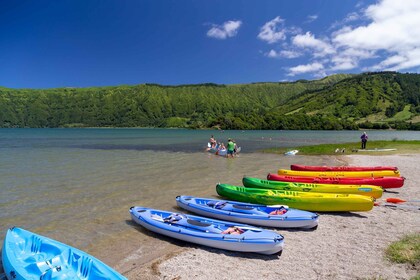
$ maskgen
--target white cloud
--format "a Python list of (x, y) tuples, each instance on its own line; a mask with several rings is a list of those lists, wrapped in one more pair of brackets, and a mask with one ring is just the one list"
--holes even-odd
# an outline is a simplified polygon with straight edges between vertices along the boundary
[(314, 35), (309, 32), (305, 34), (301, 35), (297, 35), (292, 39), (292, 43), (296, 46), (302, 48), (311, 48), (315, 50), (314, 56), (317, 57), (321, 57), (326, 56), (326, 55), (335, 53), (334, 49), (330, 44), (319, 39), (316, 39)]
[(371, 67), (371, 69), (376, 70), (397, 71), (411, 68), (420, 66), (420, 48), (416, 48), (411, 50), (404, 52), (404, 54), (398, 54), (387, 58), (378, 64)]
[(229, 37), (233, 37), (236, 36), (239, 29), (242, 24), (242, 22), (238, 20), (239, 21), (228, 21), (224, 23), (221, 25), (213, 25), (213, 27), (207, 32), (207, 36), (210, 37), (218, 39), (225, 39)]
[(277, 17), (270, 21), (266, 23), (261, 27), (260, 32), (258, 35), (258, 38), (271, 44), (281, 40), (285, 40), (286, 38), (286, 34), (287, 30), (283, 27), (284, 22), (285, 21), (278, 16)]
[[(420, 1), (416, 0), (406, 0), (402, 3), (398, 1), (388, 0), (383, 0), (376, 4), (369, 6), (365, 11), (365, 15), (371, 22), (365, 25), (352, 28), (350, 27), (343, 28), (334, 34), (332, 40), (337, 48), (348, 48), (362, 50), (372, 53), (383, 52), (388, 56), (381, 62), (371, 67), (380, 70), (386, 70), (391, 69), (396, 71), (415, 67), (420, 65), (420, 53), (418, 49), (420, 46)], [(356, 55), (355, 58), (360, 59), (366, 59), (365, 57)]]
[[(306, 58), (308, 61), (294, 67), (287, 68), (289, 77), (301, 74), (308, 74), (317, 77), (337, 71), (347, 71), (353, 69), (360, 69), (364, 71), (395, 71), (420, 69), (420, 0), (406, 0), (402, 3), (394, 0), (379, 0), (363, 9), (360, 4), (356, 4), (354, 12), (349, 13), (340, 21), (335, 23), (334, 29), (327, 29), (329, 33), (322, 36), (317, 36), (309, 31), (305, 33), (298, 28), (286, 26), (284, 20), (278, 17), (267, 23), (262, 27), (258, 38), (269, 43), (280, 42), (277, 47), (263, 54), (271, 58)], [(317, 19), (314, 15), (311, 19)], [(337, 30), (338, 26), (342, 28)]]
[(289, 68), (289, 72), (288, 76), (294, 76), (300, 74), (306, 73), (319, 72), (317, 73), (324, 72), (320, 70), (324, 70), (324, 66), (320, 63), (318, 62), (314, 62), (314, 63), (302, 65), (300, 65), (293, 67)]
[(360, 19), (360, 15), (358, 13), (354, 12), (350, 13), (349, 13), (344, 20), (344, 22), (350, 22), (355, 21)]
[(303, 54), (301, 53), (296, 51), (290, 50), (286, 50), (276, 51), (272, 49), (267, 53), (266, 52), (266, 56), (272, 58), (288, 58), (290, 59), (299, 57)]
[(309, 23), (315, 21), (317, 18), (318, 20), (318, 15), (310, 15), (306, 17), (308, 18), (307, 19), (305, 23)]

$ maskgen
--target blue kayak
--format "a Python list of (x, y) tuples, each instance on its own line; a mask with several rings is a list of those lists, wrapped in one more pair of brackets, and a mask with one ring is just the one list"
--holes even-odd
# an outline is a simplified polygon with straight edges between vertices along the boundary
[(295, 228), (310, 229), (318, 227), (318, 215), (314, 213), (302, 210), (292, 209), (285, 205), (275, 205), (271, 206), (247, 203), (209, 198), (199, 198), (191, 196), (178, 196), (176, 199), (178, 206), (184, 209), (197, 214), (223, 220), (227, 220), (237, 222), (262, 226), (282, 228)]
[(8, 279), (35, 279), (39, 280), (46, 279), (112, 279), (127, 279), (99, 260), (80, 250), (59, 242), (16, 227), (9, 229), (4, 240), (2, 251), (2, 258), (4, 270)]
[(179, 213), (174, 213), (166, 211), (142, 207), (132, 206), (129, 211), (133, 220), (144, 227), (154, 232), (174, 238), (206, 246), (233, 251), (258, 253), (267, 255), (276, 253), (281, 254), (284, 243), (283, 236), (272, 231), (262, 229), (243, 224), (233, 223), (196, 216)]

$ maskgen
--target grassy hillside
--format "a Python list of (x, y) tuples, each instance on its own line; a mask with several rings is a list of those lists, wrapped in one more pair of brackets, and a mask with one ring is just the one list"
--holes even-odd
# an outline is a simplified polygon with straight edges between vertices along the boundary
[(356, 129), (360, 127), (368, 127), (418, 129), (420, 78), (419, 74), (379, 73), (356, 75), (334, 75), (313, 81), (300, 80), (295, 82), (269, 83), (260, 83), (229, 85), (206, 84), (192, 85), (166, 86), (151, 84), (123, 86), (81, 88), (34, 89), (14, 89), (0, 88), (0, 127), (175, 127), (202, 128), (219, 127), (225, 129)]
[(384, 73), (371, 73), (359, 75), (344, 79), (332, 85), (321, 90), (306, 91), (288, 100), (287, 104), (279, 106), (276, 110), (282, 112), (287, 115), (291, 115), (296, 113), (308, 115), (317, 115), (333, 117), (342, 120), (346, 120), (354, 122), (363, 127), (370, 128), (374, 127), (379, 128), (387, 128), (393, 125), (398, 124), (404, 126), (403, 122), (418, 123), (418, 118), (414, 118), (420, 114), (420, 75), (416, 74), (402, 74), (391, 72)]

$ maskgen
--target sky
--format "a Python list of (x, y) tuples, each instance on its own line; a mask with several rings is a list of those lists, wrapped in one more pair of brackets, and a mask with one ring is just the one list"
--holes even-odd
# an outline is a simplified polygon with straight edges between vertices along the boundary
[(0, 86), (12, 88), (44, 88), (131, 85), (149, 83), (169, 85), (208, 83), (229, 84), (293, 81), (301, 79), (312, 80), (339, 73), (359, 73), (371, 71), (391, 71), (420, 73), (420, 1), (416, 0), (258, 0), (70, 0), (48, 1), (44, 0), (20, 1), (0, 0)]

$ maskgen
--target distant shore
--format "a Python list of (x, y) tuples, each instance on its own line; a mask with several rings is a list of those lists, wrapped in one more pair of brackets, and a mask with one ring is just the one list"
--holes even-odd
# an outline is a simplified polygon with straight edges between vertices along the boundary
[[(406, 234), (420, 231), (420, 227), (418, 223), (419, 211), (379, 206), (368, 212), (340, 213), (320, 213), (319, 226), (315, 231), (281, 230), (275, 230), (285, 236), (285, 248), (282, 256), (266, 256), (225, 251), (172, 240), (167, 238), (162, 239), (172, 243), (172, 250), (163, 256), (152, 258), (145, 264), (138, 266), (130, 260), (136, 257), (130, 256), (116, 265), (116, 269), (130, 279), (145, 279), (149, 280), (162, 279), (251, 279), (259, 278), (266, 279), (391, 279), (409, 279), (420, 273), (412, 268), (404, 264), (394, 264), (384, 258), (384, 250), (390, 243), (399, 239)], [(397, 166), (404, 177), (408, 178), (402, 188), (386, 192), (379, 202), (388, 197), (397, 197), (408, 200), (414, 199), (419, 195), (418, 186), (420, 175), (417, 171), (420, 161), (418, 154), (405, 154), (374, 156), (366, 155), (348, 155), (336, 157), (337, 165), (366, 165), (370, 166), (385, 165)]]

